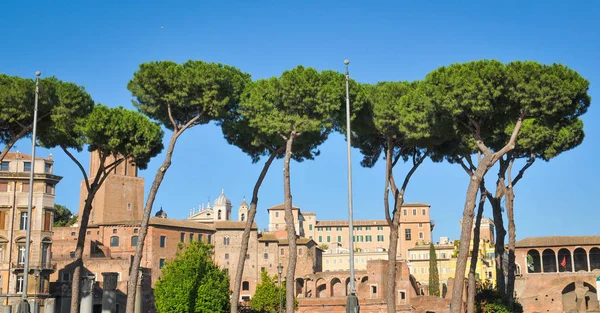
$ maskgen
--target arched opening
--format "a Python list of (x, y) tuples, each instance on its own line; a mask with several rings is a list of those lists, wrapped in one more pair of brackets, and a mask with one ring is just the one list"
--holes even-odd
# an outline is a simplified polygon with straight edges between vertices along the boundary
[(520, 265), (517, 263), (515, 268), (515, 272), (516, 276), (521, 276), (522, 274)]
[(221, 210), (218, 210), (218, 220), (221, 220)]
[(584, 288), (588, 288), (584, 295), (584, 299), (586, 311), (591, 311), (595, 312), (599, 311), (600, 307), (600, 303), (599, 303), (597, 295), (597, 291), (595, 287), (589, 284), (584, 282), (583, 285)]
[(241, 216), (241, 220), (242, 222), (245, 221), (245, 214), (242, 213)]
[(331, 287), (331, 291), (330, 293), (331, 297), (340, 296), (340, 297), (345, 295), (344, 294), (343, 286), (339, 278), (333, 278), (331, 281), (330, 285)]
[(562, 248), (564, 249), (559, 250), (558, 255), (559, 268), (559, 272), (572, 272), (573, 270), (571, 258), (571, 253), (568, 249)]
[(302, 294), (303, 296), (304, 290), (304, 279), (300, 278), (296, 278), (296, 280), (295, 293), (296, 297), (301, 297)]
[(541, 273), (541, 262), (540, 255), (538, 251), (533, 249), (528, 251), (527, 256), (527, 269), (528, 273)]
[(364, 276), (361, 280), (361, 282), (360, 280), (361, 284), (367, 283), (368, 281), (368, 276)]
[(345, 283), (345, 288), (346, 286), (345, 290), (346, 292), (345, 296), (348, 296), (350, 293), (350, 278), (346, 278)]
[(322, 298), (327, 296), (326, 291), (326, 282), (322, 279), (318, 279), (316, 283), (316, 297), (318, 298)]
[(229, 245), (230, 243), (230, 238), (229, 236), (225, 236), (223, 239), (224, 245)]
[(596, 312), (600, 308), (597, 298), (597, 290), (590, 284), (585, 282), (581, 283), (576, 283), (574, 282), (567, 285), (562, 291), (562, 298), (563, 312)]
[(554, 251), (550, 249), (547, 249), (543, 251), (542, 256), (543, 272), (546, 273), (557, 272), (556, 263), (556, 256)]
[(588, 269), (587, 252), (582, 248), (578, 248), (573, 251), (574, 266), (575, 272), (582, 271), (588, 271)]
[(113, 247), (118, 247), (119, 245), (119, 237), (117, 236), (114, 236), (110, 237), (110, 246)]
[(592, 271), (596, 270), (600, 270), (600, 248), (594, 247), (595, 248), (591, 248), (589, 253), (590, 265), (590, 270)]
[(5, 237), (1, 236), (0, 237), (0, 263), (2, 263), (5, 261), (6, 255), (5, 257), (7, 246), (8, 248), (8, 241)]
[(306, 298), (310, 298), (314, 296), (313, 288), (314, 284), (313, 280), (309, 279), (311, 278), (306, 278), (304, 282), (305, 289), (304, 294), (304, 295)]

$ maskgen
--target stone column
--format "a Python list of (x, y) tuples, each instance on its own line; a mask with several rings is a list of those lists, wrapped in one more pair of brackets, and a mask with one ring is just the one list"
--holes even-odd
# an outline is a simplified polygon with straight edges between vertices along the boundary
[(573, 250), (572, 252), (571, 250), (571, 258), (572, 272), (576, 272), (575, 269), (574, 254)]
[(103, 277), (103, 285), (102, 308), (102, 313), (116, 313), (116, 292), (118, 276), (119, 274), (115, 272), (106, 272), (102, 273)]
[(144, 272), (140, 271), (138, 277), (138, 281), (136, 287), (136, 293), (135, 304), (134, 313), (142, 313), (142, 279), (143, 273)]
[(83, 313), (93, 313), (93, 290), (95, 280), (93, 276), (89, 276), (82, 279), (81, 289), (81, 293), (80, 312)]
[(71, 292), (71, 287), (69, 283), (63, 283), (61, 289), (61, 306), (60, 313), (70, 313)]
[(543, 252), (541, 252), (537, 251), (539, 252), (540, 260), (540, 273), (544, 273), (543, 258)]
[(44, 313), (54, 313), (56, 304), (55, 302), (55, 298), (48, 298), (44, 300)]

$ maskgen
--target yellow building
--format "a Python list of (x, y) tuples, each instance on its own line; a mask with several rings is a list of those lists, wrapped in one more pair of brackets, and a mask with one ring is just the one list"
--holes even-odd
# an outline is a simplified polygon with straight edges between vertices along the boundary
[(43, 305), (43, 301), (49, 296), (49, 277), (56, 269), (56, 264), (51, 262), (52, 232), (52, 227), (54, 212), (55, 186), (62, 178), (53, 174), (53, 161), (51, 155), (48, 159), (36, 158), (34, 164), (31, 163), (31, 156), (18, 152), (7, 154), (1, 163), (0, 172), (0, 295), (4, 304), (13, 305), (19, 301), (24, 290), (24, 274), (26, 231), (29, 220), (28, 212), (29, 192), (30, 187), (29, 180), (31, 169), (34, 168), (33, 198), (31, 220), (31, 239), (29, 263), (31, 271), (28, 278), (27, 294), (30, 301), (34, 301), (36, 305)]
[[(343, 248), (336, 244), (335, 244), (322, 253), (322, 272), (339, 271), (350, 271), (350, 266), (349, 262), (350, 258), (348, 249)], [(354, 251), (354, 270), (366, 270), (367, 266), (367, 261), (374, 260), (388, 260), (388, 252), (382, 249), (378, 251)]]

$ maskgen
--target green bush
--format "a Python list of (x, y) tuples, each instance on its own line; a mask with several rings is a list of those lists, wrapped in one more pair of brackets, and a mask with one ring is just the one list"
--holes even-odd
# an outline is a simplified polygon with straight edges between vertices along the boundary
[(477, 292), (475, 298), (475, 309), (476, 313), (523, 313), (523, 309), (520, 303), (515, 302), (513, 305), (512, 310), (506, 298), (492, 287), (490, 283), (484, 283), (477, 286)]

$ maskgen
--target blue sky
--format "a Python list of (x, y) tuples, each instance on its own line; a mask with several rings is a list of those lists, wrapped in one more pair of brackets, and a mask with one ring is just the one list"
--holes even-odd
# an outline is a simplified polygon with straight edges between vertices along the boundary
[[(545, 63), (560, 62), (578, 71), (591, 82), (592, 107), (584, 117), (586, 138), (581, 146), (560, 156), (548, 163), (536, 162), (516, 188), (515, 210), (518, 238), (549, 235), (599, 235), (600, 210), (594, 195), (598, 190), (600, 140), (599, 111), (594, 105), (600, 80), (599, 1), (579, 1), (576, 5), (566, 1), (507, 1), (491, 3), (479, 1), (408, 1), (404, 2), (360, 1), (81, 1), (0, 1), (0, 73), (34, 78), (35, 71), (83, 85), (96, 101), (111, 106), (131, 107), (131, 95), (125, 87), (140, 63), (156, 60), (184, 61), (193, 59), (230, 64), (250, 73), (254, 79), (275, 76), (297, 65), (344, 71), (343, 59), (351, 59), (351, 76), (361, 82), (420, 79), (438, 66), (479, 59), (533, 60)], [(187, 131), (178, 141), (173, 160), (156, 200), (155, 211), (162, 206), (171, 218), (185, 218), (191, 208), (218, 196), (223, 188), (234, 205), (234, 214), (243, 197), (249, 198), (262, 164), (251, 164), (250, 158), (226, 143), (217, 127), (211, 124)], [(316, 160), (291, 164), (293, 202), (305, 211), (316, 211), (318, 219), (347, 219), (345, 137), (335, 134), (321, 148), (321, 154)], [(407, 190), (406, 201), (430, 203), (436, 224), (434, 236), (458, 237), (468, 178), (456, 165), (426, 163), (417, 172)], [(371, 169), (360, 168), (360, 152), (353, 150), (355, 219), (383, 219), (382, 199), (384, 180), (383, 161)], [(37, 150), (42, 157), (54, 153), (56, 174), (65, 176), (57, 188), (56, 202), (77, 211), (80, 174), (74, 164), (60, 151)], [(257, 220), (260, 227), (267, 227), (266, 208), (283, 201), (282, 161), (274, 162), (261, 190)], [(164, 156), (160, 154), (141, 175), (146, 179), (146, 193)], [(30, 152), (30, 142), (20, 141), (17, 150)], [(400, 177), (406, 173), (407, 167), (399, 163), (395, 173)], [(495, 179), (493, 170), (486, 179), (492, 183)], [(88, 155), (82, 154), (78, 157), (87, 163)]]

